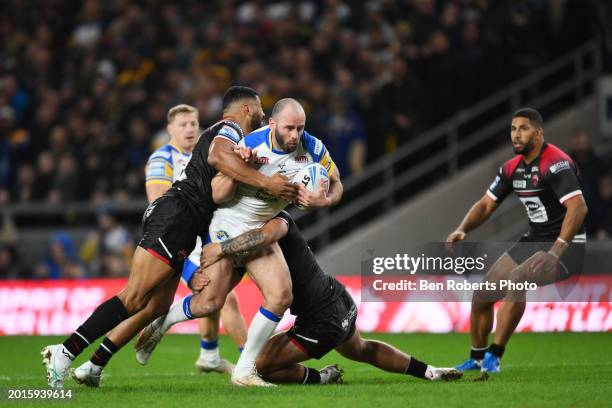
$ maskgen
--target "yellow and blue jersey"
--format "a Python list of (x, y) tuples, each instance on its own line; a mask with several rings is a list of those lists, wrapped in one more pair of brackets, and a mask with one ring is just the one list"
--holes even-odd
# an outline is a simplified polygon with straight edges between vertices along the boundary
[(165, 144), (154, 152), (149, 158), (145, 170), (145, 181), (146, 185), (158, 184), (170, 187), (177, 179), (185, 168), (191, 157), (191, 153), (182, 152), (179, 148), (171, 144)]

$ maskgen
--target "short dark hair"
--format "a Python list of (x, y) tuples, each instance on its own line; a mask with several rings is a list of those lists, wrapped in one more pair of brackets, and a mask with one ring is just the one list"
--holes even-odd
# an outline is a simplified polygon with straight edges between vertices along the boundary
[(513, 118), (522, 117), (529, 119), (530, 123), (536, 127), (543, 128), (543, 119), (541, 114), (536, 110), (532, 108), (526, 107), (527, 108), (522, 108), (517, 111), (513, 114)]
[(244, 86), (232, 86), (227, 90), (223, 96), (222, 103), (222, 108), (225, 112), (231, 104), (242, 99), (246, 99), (247, 98), (252, 99), (256, 99), (259, 95), (254, 89)]

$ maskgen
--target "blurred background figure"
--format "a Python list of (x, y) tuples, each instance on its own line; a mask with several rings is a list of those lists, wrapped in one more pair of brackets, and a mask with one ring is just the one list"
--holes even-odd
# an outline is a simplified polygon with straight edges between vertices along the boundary
[(76, 254), (72, 239), (66, 232), (57, 232), (52, 237), (49, 243), (47, 257), (34, 268), (33, 277), (37, 279), (67, 279), (84, 277), (84, 271)]
[(81, 256), (87, 267), (88, 271), (91, 276), (102, 277), (114, 277), (127, 276), (129, 269), (132, 255), (134, 251), (134, 244), (132, 235), (128, 232), (126, 228), (117, 223), (113, 209), (109, 207), (103, 207), (98, 212), (98, 224), (97, 229), (89, 234), (84, 243), (81, 249)]

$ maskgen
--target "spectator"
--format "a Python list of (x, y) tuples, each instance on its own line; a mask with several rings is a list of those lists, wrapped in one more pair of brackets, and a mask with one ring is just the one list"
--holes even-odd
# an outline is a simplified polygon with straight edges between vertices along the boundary
[(23, 273), (23, 269), (16, 250), (14, 245), (10, 244), (11, 243), (0, 242), (0, 279), (13, 279), (24, 278)]
[(53, 235), (49, 244), (48, 253), (46, 258), (43, 262), (38, 264), (34, 269), (34, 277), (42, 279), (78, 278), (83, 277), (83, 270), (75, 254), (73, 241), (69, 235), (64, 232), (58, 232)]
[(94, 276), (111, 277), (127, 276), (131, 259), (134, 249), (134, 245), (132, 237), (126, 229), (117, 222), (112, 208), (104, 207), (99, 210), (98, 217), (98, 228), (88, 236), (81, 250), (81, 256), (87, 265), (90, 274)]

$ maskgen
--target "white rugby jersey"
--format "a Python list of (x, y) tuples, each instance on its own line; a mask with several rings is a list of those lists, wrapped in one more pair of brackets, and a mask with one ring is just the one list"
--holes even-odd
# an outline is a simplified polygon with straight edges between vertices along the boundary
[(145, 185), (159, 184), (164, 185), (169, 187), (177, 180), (188, 163), (191, 157), (191, 153), (182, 152), (179, 148), (172, 144), (168, 143), (155, 151), (149, 158), (145, 170)]
[[(257, 165), (260, 172), (268, 176), (280, 173), (292, 179), (298, 171), (310, 163), (320, 163), (331, 175), (336, 167), (325, 146), (320, 140), (304, 131), (301, 141), (295, 151), (287, 153), (273, 148), (270, 128), (267, 126), (254, 131), (240, 140), (239, 145), (248, 147), (257, 153)], [(273, 196), (263, 189), (244, 184), (240, 184), (233, 199), (219, 207), (215, 212), (211, 224), (216, 230), (215, 234), (222, 228), (225, 221), (235, 225), (239, 223), (244, 225), (243, 232), (249, 229), (258, 228), (275, 216), (288, 205), (286, 201)], [(235, 228), (228, 228), (235, 232)]]

